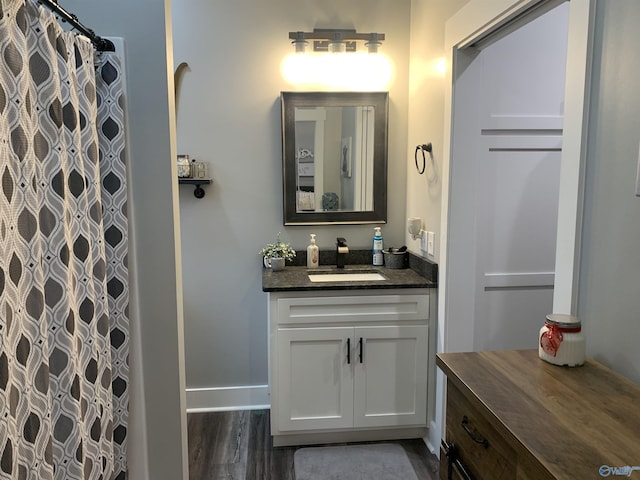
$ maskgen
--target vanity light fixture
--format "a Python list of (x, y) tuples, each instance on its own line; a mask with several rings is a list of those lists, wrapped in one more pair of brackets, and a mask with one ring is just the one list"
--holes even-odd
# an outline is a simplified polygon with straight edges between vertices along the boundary
[(314, 29), (313, 32), (289, 32), (289, 37), (294, 45), (298, 53), (304, 52), (309, 40), (313, 40), (313, 52), (331, 52), (335, 53), (350, 52), (355, 52), (357, 49), (357, 42), (361, 40), (368, 49), (368, 53), (377, 53), (378, 48), (385, 39), (385, 33), (359, 33), (354, 29)]
[(293, 39), (292, 43), (295, 47), (296, 53), (304, 53), (309, 42), (304, 38), (304, 32), (290, 32), (288, 37)]
[(385, 39), (385, 33), (359, 33), (354, 29), (315, 29), (311, 32), (289, 32), (289, 37), (296, 50), (282, 60), (281, 70), (284, 78), (292, 84), (300, 86), (327, 88), (349, 91), (378, 91), (388, 89), (393, 77), (393, 66), (389, 58), (378, 52), (380, 46)]

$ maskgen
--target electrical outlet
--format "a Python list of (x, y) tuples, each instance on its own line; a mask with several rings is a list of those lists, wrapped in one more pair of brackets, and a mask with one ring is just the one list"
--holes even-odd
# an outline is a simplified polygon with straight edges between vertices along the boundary
[(426, 250), (428, 255), (433, 256), (434, 254), (434, 249), (435, 237), (434, 232), (427, 232), (427, 248)]
[(426, 252), (427, 252), (427, 234), (429, 233), (424, 230), (421, 230), (420, 235), (420, 247), (421, 251)]

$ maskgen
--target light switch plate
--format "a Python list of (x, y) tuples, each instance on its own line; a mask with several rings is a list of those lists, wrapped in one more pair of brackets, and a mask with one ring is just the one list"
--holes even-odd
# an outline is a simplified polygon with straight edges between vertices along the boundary
[(636, 184), (636, 188), (635, 195), (639, 197), (640, 197), (640, 148), (639, 150), (639, 154), (637, 172)]
[(435, 237), (434, 232), (427, 232), (427, 254), (433, 256), (434, 254), (434, 249)]

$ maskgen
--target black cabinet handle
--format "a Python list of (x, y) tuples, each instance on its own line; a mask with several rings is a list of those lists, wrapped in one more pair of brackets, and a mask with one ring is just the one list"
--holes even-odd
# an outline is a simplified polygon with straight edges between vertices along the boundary
[(478, 434), (469, 427), (469, 421), (467, 416), (463, 416), (461, 424), (462, 427), (472, 440), (477, 443), (482, 445), (485, 449), (489, 447), (489, 443), (488, 440)]
[(453, 466), (457, 471), (459, 475), (460, 476), (465, 480), (472, 480), (472, 478), (466, 470), (465, 468), (459, 459), (456, 459), (453, 464)]
[(459, 477), (461, 477), (465, 480), (472, 480), (472, 478), (460, 460), (458, 454), (457, 447), (453, 444), (447, 444), (443, 439), (442, 444), (445, 454), (447, 458), (447, 480), (453, 480), (453, 470), (455, 469), (457, 472)]
[(347, 340), (347, 364), (350, 364), (350, 347), (351, 349), (350, 342), (350, 338), (349, 337)]
[(359, 361), (362, 365), (363, 361), (363, 339), (364, 338), (360, 337), (359, 342)]

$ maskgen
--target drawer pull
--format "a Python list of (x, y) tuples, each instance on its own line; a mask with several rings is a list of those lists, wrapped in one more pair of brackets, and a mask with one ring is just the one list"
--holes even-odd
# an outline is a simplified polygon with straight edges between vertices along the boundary
[(477, 443), (482, 445), (485, 449), (489, 447), (489, 443), (487, 439), (481, 436), (476, 432), (471, 430), (467, 416), (463, 416), (461, 424), (462, 427), (472, 440)]
[(350, 364), (350, 358), (351, 354), (350, 350), (351, 346), (350, 343), (350, 338), (348, 338), (347, 341), (347, 364)]
[(447, 459), (447, 480), (453, 480), (453, 474), (454, 468), (457, 472), (459, 477), (460, 477), (464, 480), (472, 480), (472, 478), (466, 470), (459, 458), (457, 448), (454, 444), (448, 444), (444, 441), (442, 441), (442, 445)]
[(362, 365), (363, 361), (363, 339), (364, 338), (360, 337), (359, 342), (359, 361)]

